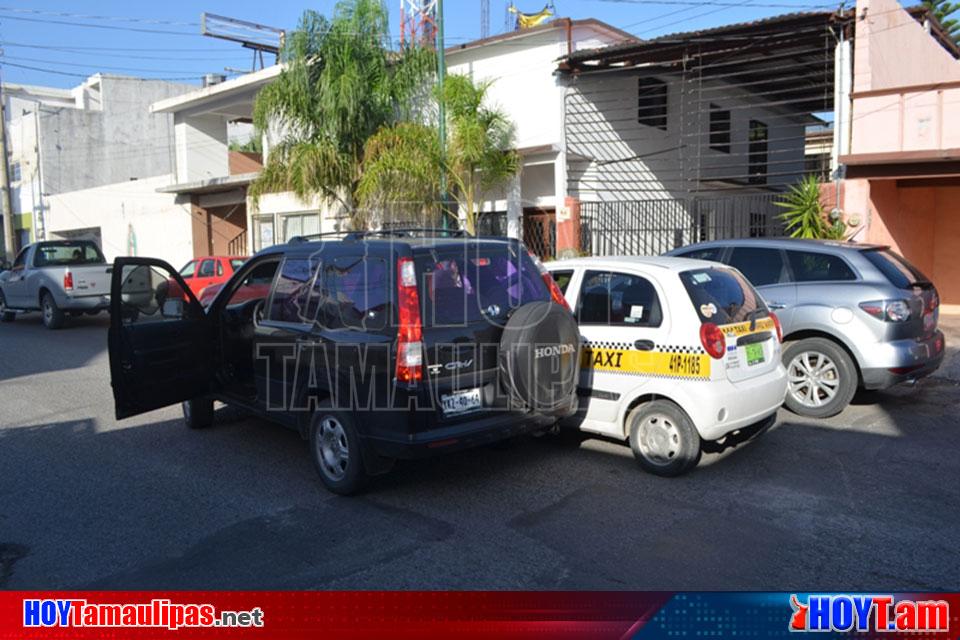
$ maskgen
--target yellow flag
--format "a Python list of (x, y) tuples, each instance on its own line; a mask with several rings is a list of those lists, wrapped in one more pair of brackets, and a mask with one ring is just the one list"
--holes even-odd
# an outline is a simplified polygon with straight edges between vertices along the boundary
[(540, 12), (530, 14), (521, 12), (513, 4), (509, 8), (509, 12), (517, 14), (518, 18), (518, 28), (525, 29), (537, 26), (545, 22), (554, 15), (549, 6), (545, 6)]

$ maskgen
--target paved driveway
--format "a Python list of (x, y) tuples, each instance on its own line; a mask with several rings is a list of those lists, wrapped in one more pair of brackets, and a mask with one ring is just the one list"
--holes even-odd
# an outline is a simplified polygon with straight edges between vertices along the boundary
[[(362, 498), (337, 498), (323, 491), (297, 434), (223, 411), (215, 428), (192, 433), (179, 423), (179, 409), (171, 408), (117, 423), (113, 418), (106, 352), (106, 319), (79, 319), (60, 332), (45, 331), (35, 315), (0, 328), (0, 588), (267, 588), (838, 589), (960, 589), (960, 558), (956, 546), (960, 520), (960, 358), (954, 346), (940, 375), (886, 392), (862, 394), (842, 416), (817, 423), (783, 412), (776, 427), (754, 441), (706, 457), (697, 471), (681, 479), (662, 479), (641, 473), (624, 444), (573, 437), (522, 440), (505, 450), (485, 448), (419, 463), (402, 464)], [(948, 344), (960, 345), (960, 318), (943, 320), (952, 329)]]

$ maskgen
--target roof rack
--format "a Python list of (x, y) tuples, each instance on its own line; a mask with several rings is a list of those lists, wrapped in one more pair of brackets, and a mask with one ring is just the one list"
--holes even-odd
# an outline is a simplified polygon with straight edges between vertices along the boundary
[(350, 232), (357, 238), (361, 238), (371, 236), (391, 236), (406, 237), (429, 236), (456, 237), (466, 237), (470, 235), (463, 229), (449, 229), (430, 227), (411, 227), (409, 228), (390, 228), (371, 231), (355, 232)]
[(385, 229), (370, 231), (338, 231), (294, 236), (288, 240), (288, 244), (299, 244), (326, 237), (335, 236), (340, 236), (343, 240), (354, 241), (370, 237), (380, 237), (389, 236), (406, 238), (436, 236), (443, 237), (470, 237), (464, 229), (448, 229), (425, 227)]

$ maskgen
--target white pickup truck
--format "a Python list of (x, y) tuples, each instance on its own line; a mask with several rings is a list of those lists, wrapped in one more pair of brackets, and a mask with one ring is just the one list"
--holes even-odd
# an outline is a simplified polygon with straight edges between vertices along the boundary
[(86, 313), (92, 315), (109, 309), (112, 266), (107, 264), (101, 250), (94, 242), (86, 240), (58, 240), (33, 243), (23, 248), (7, 270), (0, 270), (0, 321), (7, 322), (14, 320), (17, 312), (41, 311), (44, 324), (48, 329), (57, 329), (63, 326), (67, 314), (78, 316)]

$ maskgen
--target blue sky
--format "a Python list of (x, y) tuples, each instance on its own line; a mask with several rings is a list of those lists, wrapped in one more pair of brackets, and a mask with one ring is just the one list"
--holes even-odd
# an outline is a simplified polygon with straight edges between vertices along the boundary
[[(238, 45), (199, 36), (200, 13), (206, 11), (283, 28), (293, 28), (305, 7), (330, 15), (334, 0), (305, 3), (299, 0), (222, 0), (149, 2), (126, 0), (77, 1), (33, 0), (29, 2), (0, 0), (0, 40), (3, 82), (71, 87), (95, 72), (195, 81), (206, 72), (223, 73), (225, 67), (248, 69), (251, 64), (251, 53)], [(670, 33), (756, 19), (825, 4), (820, 0), (719, 0), (740, 6), (673, 4), (676, 0), (555, 0), (558, 17), (597, 18), (644, 38)], [(480, 34), (480, 0), (445, 0), (447, 45), (478, 38)], [(490, 0), (490, 33), (503, 32), (506, 0)], [(393, 36), (398, 36), (399, 0), (388, 0)], [(521, 11), (534, 12), (541, 10), (545, 0), (514, 0)], [(103, 17), (86, 19), (52, 14), (57, 12)], [(134, 18), (159, 22), (134, 22), (121, 19)], [(83, 27), (77, 23), (106, 26), (111, 28)], [(176, 33), (154, 33), (150, 30)]]

